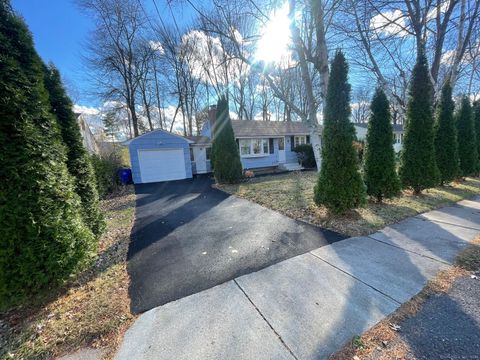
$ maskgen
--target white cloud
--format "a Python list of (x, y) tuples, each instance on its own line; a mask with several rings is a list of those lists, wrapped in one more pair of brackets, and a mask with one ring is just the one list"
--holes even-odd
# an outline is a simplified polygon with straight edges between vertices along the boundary
[(155, 51), (158, 51), (160, 55), (164, 55), (165, 52), (163, 47), (161, 43), (157, 41), (150, 40), (149, 43), (150, 47)]
[(74, 104), (73, 109), (73, 110), (75, 113), (79, 113), (87, 115), (97, 115), (100, 111), (98, 108), (85, 106), (76, 104)]
[(366, 101), (363, 101), (359, 102), (351, 103), (351, 107), (352, 111), (355, 110), (356, 110), (362, 107), (369, 107), (370, 105), (370, 103)]
[[(430, 21), (435, 19), (437, 15), (437, 9), (438, 8), (434, 7), (427, 13), (427, 21)], [(439, 9), (441, 14), (444, 14), (448, 8), (450, 4), (450, 0), (446, 0), (440, 4), (440, 8)]]
[[(92, 132), (101, 139), (103, 135), (104, 129), (103, 119), (108, 112), (113, 112), (119, 125), (119, 128), (115, 136), (119, 141), (125, 140), (129, 136), (128, 125), (128, 115), (125, 103), (118, 101), (107, 101), (99, 107), (91, 107), (78, 105), (74, 105), (75, 112), (82, 113)], [(176, 109), (175, 105), (169, 105), (160, 109), (165, 123), (165, 130), (169, 131), (175, 115)], [(177, 113), (176, 119), (173, 127), (172, 132), (183, 135), (183, 115), (180, 108)], [(148, 120), (145, 112), (142, 106), (138, 105), (136, 108), (138, 121), (143, 124), (144, 128), (148, 129)], [(159, 128), (159, 117), (158, 107), (152, 106), (150, 110), (152, 122), (155, 129)], [(236, 114), (231, 111), (231, 118), (236, 118)], [(196, 131), (195, 125), (193, 130)]]
[(455, 58), (455, 50), (448, 50), (444, 52), (441, 57), (441, 64), (447, 65), (451, 65), (453, 62)]
[(189, 68), (194, 77), (206, 82), (209, 81), (209, 75), (212, 76), (221, 70), (217, 68), (222, 64), (222, 50), (220, 41), (218, 38), (209, 36), (205, 33), (197, 30), (193, 30), (182, 36), (182, 50), (191, 56), (187, 55)]
[[(201, 81), (213, 83), (216, 85), (223, 85), (230, 81), (237, 81), (242, 74), (245, 75), (250, 71), (249, 65), (245, 63), (241, 60), (233, 57), (224, 51), (219, 37), (210, 36), (202, 31), (194, 30), (189, 32), (182, 37), (182, 48), (185, 53), (189, 68), (193, 76)], [(237, 31), (235, 38), (242, 37)]]
[(241, 44), (244, 42), (243, 36), (241, 34), (237, 29), (232, 27), (231, 30), (230, 30), (236, 43)]
[(404, 30), (407, 26), (405, 19), (405, 16), (401, 10), (395, 10), (393, 11), (387, 11), (379, 14), (371, 18), (370, 23), (370, 28), (380, 33), (383, 33), (387, 35), (404, 36), (408, 35), (408, 32)]
[[(444, 51), (441, 57), (441, 64), (447, 66), (452, 65), (455, 60), (456, 54), (457, 54), (456, 50), (448, 50)], [(465, 52), (460, 62), (460, 64), (464, 65), (471, 64), (474, 60), (470, 52)], [(478, 40), (476, 45), (478, 49), (479, 50), (476, 51), (480, 53), (480, 40)]]

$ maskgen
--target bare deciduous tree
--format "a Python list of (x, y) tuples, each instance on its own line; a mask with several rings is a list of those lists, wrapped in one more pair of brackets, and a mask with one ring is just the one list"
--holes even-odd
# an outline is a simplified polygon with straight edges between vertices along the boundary
[(138, 86), (138, 76), (136, 68), (138, 64), (138, 55), (136, 47), (138, 42), (141, 38), (146, 22), (145, 15), (138, 0), (124, 0), (120, 1), (108, 0), (78, 0), (79, 5), (86, 11), (90, 13), (95, 23), (95, 29), (89, 42), (87, 59), (89, 64), (96, 75), (98, 89), (106, 100), (117, 99), (125, 102), (132, 122), (134, 136), (139, 136), (139, 124), (136, 107), (136, 98)]

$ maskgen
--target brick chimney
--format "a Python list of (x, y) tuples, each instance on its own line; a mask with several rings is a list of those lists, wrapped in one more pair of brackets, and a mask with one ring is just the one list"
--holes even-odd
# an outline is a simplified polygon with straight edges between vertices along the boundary
[(211, 105), (208, 110), (208, 119), (212, 136), (213, 138), (215, 123), (216, 125), (216, 116), (217, 106), (215, 105)]

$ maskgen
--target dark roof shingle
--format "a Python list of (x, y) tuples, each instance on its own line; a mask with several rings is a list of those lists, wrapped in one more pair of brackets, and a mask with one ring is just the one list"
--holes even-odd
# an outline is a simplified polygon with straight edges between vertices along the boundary
[(269, 121), (247, 120), (231, 120), (234, 133), (236, 138), (246, 137), (269, 136), (305, 135), (309, 134), (308, 126), (304, 122), (296, 121), (292, 122), (280, 121)]

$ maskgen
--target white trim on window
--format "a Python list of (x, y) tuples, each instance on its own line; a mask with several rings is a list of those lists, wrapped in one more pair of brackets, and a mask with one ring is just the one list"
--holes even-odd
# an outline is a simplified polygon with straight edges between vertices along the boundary
[(307, 143), (306, 140), (306, 136), (302, 135), (300, 136), (294, 136), (294, 147), (297, 147), (299, 145), (303, 145)]
[(239, 146), (240, 156), (244, 158), (251, 157), (257, 157), (268, 156), (270, 153), (269, 138), (239, 138)]

